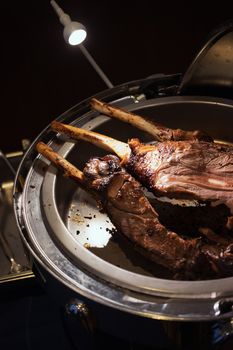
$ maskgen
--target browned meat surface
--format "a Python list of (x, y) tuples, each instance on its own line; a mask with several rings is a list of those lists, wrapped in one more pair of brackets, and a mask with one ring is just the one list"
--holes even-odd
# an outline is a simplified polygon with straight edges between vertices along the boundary
[(231, 209), (233, 201), (233, 154), (232, 147), (224, 145), (213, 143), (197, 141), (169, 141), (152, 145), (145, 145), (140, 143), (138, 139), (133, 139), (128, 142), (132, 150), (130, 158), (126, 162), (127, 169), (139, 179), (141, 183), (153, 192), (157, 196), (166, 196), (170, 198), (185, 198), (196, 199), (202, 201), (209, 201), (227, 204)]
[[(170, 137), (163, 137), (162, 141), (173, 140), (177, 141), (182, 140), (197, 140), (201, 141), (212, 142), (213, 141), (212, 137), (208, 135), (204, 132), (199, 130), (193, 131), (187, 131), (180, 129), (173, 129)], [(172, 130), (171, 129), (167, 129), (170, 130)]]
[[(201, 201), (215, 202), (215, 206), (221, 202), (231, 208), (233, 213), (233, 149), (232, 147), (211, 142), (189, 140), (177, 141), (166, 141), (155, 144), (143, 144), (137, 139), (130, 140), (128, 144), (89, 130), (81, 129), (70, 125), (66, 125), (58, 122), (53, 122), (51, 127), (55, 130), (66, 134), (74, 138), (84, 140), (116, 154), (122, 159), (122, 163), (132, 175), (139, 179), (140, 182), (157, 196), (164, 196), (176, 199), (195, 199)], [(228, 225), (233, 225), (230, 221)]]
[(218, 240), (216, 235), (210, 230), (203, 228), (203, 235), (196, 238), (181, 237), (176, 233), (166, 228), (160, 221), (157, 213), (144, 194), (140, 184), (125, 171), (120, 165), (118, 158), (114, 156), (107, 156), (100, 159), (96, 158), (91, 159), (86, 165), (83, 172), (86, 185), (91, 191), (97, 191), (100, 196), (102, 205), (105, 209), (118, 230), (131, 241), (140, 252), (152, 261), (165, 267), (172, 271), (175, 279), (189, 279), (187, 280), (224, 277), (233, 275), (233, 240), (229, 237)]

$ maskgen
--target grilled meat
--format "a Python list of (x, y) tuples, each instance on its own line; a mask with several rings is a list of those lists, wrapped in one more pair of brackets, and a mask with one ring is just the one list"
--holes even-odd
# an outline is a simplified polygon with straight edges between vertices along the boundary
[(233, 207), (233, 149), (229, 146), (211, 142), (199, 141), (166, 141), (155, 144), (143, 144), (137, 139), (129, 140), (128, 144), (111, 138), (95, 132), (74, 127), (70, 125), (66, 125), (55, 121), (51, 124), (53, 129), (66, 134), (73, 138), (84, 140), (105, 149), (105, 150), (115, 152), (122, 160), (121, 164), (146, 187), (157, 196), (165, 196), (170, 198), (195, 199), (202, 201), (210, 201), (216, 204), (222, 203), (231, 208)]
[(214, 143), (191, 141), (169, 141), (152, 145), (145, 145), (140, 143), (138, 139), (133, 139), (128, 142), (132, 152), (129, 159), (125, 165), (129, 171), (137, 176), (140, 181), (157, 196), (166, 196), (172, 198), (184, 198), (197, 199), (203, 201), (216, 201), (216, 203), (224, 203), (231, 208), (233, 203), (233, 149), (229, 146)]
[[(233, 274), (233, 241), (230, 237), (224, 238), (218, 238), (213, 232), (203, 232), (205, 238), (199, 234), (199, 238), (184, 238), (173, 232), (161, 224), (157, 213), (144, 194), (141, 185), (120, 166), (119, 158), (113, 156), (106, 156), (102, 158), (92, 158), (86, 165), (83, 171), (86, 185), (89, 189), (98, 191), (102, 204), (118, 231), (128, 238), (141, 253), (152, 261), (169, 269), (174, 272), (174, 278), (183, 279), (195, 279), (212, 278), (229, 276)], [(210, 233), (213, 233), (209, 240)]]
[(106, 156), (102, 158), (92, 158), (85, 166), (83, 173), (44, 144), (40, 142), (37, 146), (37, 150), (54, 163), (65, 171), (66, 175), (74, 179), (86, 189), (92, 193), (97, 194), (99, 199), (110, 218), (118, 230), (133, 243), (134, 247), (150, 260), (167, 268), (173, 272), (174, 279), (184, 279), (188, 280), (208, 278), (215, 278), (232, 276), (233, 272), (233, 240), (230, 238), (222, 238), (218, 241), (213, 232), (204, 232), (204, 238), (185, 238), (170, 230), (161, 224), (157, 213), (145, 196), (140, 184), (120, 166), (120, 160), (115, 156)]

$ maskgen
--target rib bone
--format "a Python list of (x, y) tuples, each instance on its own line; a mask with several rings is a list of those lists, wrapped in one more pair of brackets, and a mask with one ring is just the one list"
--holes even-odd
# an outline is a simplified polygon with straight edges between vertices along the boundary
[(50, 147), (42, 142), (38, 142), (36, 146), (37, 151), (42, 154), (42, 155), (64, 171), (65, 175), (66, 176), (72, 178), (82, 185), (83, 181), (83, 173), (73, 165), (57, 153)]
[(51, 128), (56, 131), (63, 133), (71, 137), (71, 138), (85, 141), (95, 145), (109, 152), (113, 152), (117, 154), (120, 159), (122, 159), (129, 156), (131, 152), (128, 144), (114, 139), (112, 138), (98, 133), (68, 125), (55, 121), (51, 122)]
[(90, 102), (91, 107), (95, 110), (110, 117), (126, 122), (144, 131), (153, 136), (156, 140), (160, 141), (171, 140), (195, 140), (212, 141), (212, 138), (203, 132), (198, 130), (194, 131), (187, 131), (179, 129), (171, 129), (164, 126), (160, 124), (146, 118), (113, 106), (93, 98)]

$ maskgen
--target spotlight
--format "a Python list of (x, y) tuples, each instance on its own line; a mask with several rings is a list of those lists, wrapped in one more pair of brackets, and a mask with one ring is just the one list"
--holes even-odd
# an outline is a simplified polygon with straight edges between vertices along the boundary
[(82, 43), (85, 39), (87, 35), (87, 33), (86, 29), (84, 25), (80, 23), (75, 21), (71, 21), (71, 20), (70, 16), (65, 13), (58, 5), (54, 0), (51, 0), (50, 3), (54, 9), (64, 27), (63, 35), (66, 42), (72, 46), (79, 45), (81, 51), (86, 58), (108, 87), (111, 88), (114, 86), (102, 70), (95, 61), (94, 59), (87, 50), (82, 44)]

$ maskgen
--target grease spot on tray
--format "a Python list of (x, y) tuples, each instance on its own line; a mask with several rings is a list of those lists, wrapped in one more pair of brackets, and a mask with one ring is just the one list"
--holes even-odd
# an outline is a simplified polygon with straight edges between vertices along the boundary
[(86, 193), (80, 189), (74, 197), (68, 213), (67, 214), (67, 226), (69, 230), (72, 234), (75, 239), (86, 248), (102, 248), (106, 246), (111, 238), (114, 227), (110, 221), (107, 215), (99, 210), (96, 203), (94, 199), (92, 198)]

